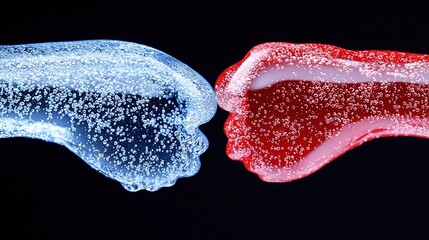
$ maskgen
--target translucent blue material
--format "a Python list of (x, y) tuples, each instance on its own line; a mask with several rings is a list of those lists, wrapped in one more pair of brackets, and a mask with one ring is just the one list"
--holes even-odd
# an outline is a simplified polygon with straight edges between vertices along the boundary
[(81, 158), (93, 168), (110, 178), (117, 180), (129, 191), (147, 190), (154, 191), (174, 184), (178, 178), (194, 176), (201, 166), (199, 156), (208, 149), (208, 141), (198, 128), (202, 124), (208, 122), (216, 113), (216, 103), (214, 91), (208, 82), (190, 67), (165, 53), (145, 45), (121, 41), (105, 40), (90, 40), (84, 41), (58, 42), (0, 46), (0, 138), (23, 137), (40, 139), (65, 146)]

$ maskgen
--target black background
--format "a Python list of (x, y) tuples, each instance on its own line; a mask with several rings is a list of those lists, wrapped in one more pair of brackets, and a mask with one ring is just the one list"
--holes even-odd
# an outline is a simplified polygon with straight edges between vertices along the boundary
[[(428, 196), (429, 140), (406, 137), (386, 138), (370, 141), (348, 152), (314, 174), (296, 182), (276, 184), (263, 182), (255, 175), (247, 171), (241, 163), (228, 159), (225, 153), (226, 138), (223, 132), (223, 125), (228, 113), (219, 108), (215, 117), (201, 128), (210, 141), (210, 147), (201, 157), (202, 167), (194, 177), (179, 179), (174, 186), (154, 192), (141, 191), (133, 193), (126, 191), (116, 182), (101, 175), (64, 147), (42, 141), (20, 138), (0, 139), (0, 229), (0, 239), (424, 239), (429, 239)], [(218, 76), (224, 69), (241, 59), (252, 46), (263, 42), (278, 41), (307, 43), (314, 42), (331, 44), (354, 50), (382, 49), (429, 54), (428, 34), (429, 16), (427, 7), (417, 6), (364, 4), (355, 1), (337, 5), (314, 4), (307, 2), (292, 5), (267, 1), (235, 3), (226, 1), (174, 3), (141, 1), (137, 4), (119, 2), (92, 4), (85, 2), (44, 1), (22, 3), (17, 1), (0, 7), (0, 44), (13, 44), (94, 39), (112, 39), (136, 42), (154, 47), (171, 55), (192, 67), (207, 79), (213, 87)]]

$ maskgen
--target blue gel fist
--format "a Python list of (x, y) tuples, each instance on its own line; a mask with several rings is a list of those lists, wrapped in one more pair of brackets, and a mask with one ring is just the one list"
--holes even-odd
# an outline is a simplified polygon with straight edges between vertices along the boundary
[(194, 176), (200, 168), (199, 156), (208, 149), (208, 141), (198, 128), (202, 124), (208, 122), (216, 112), (216, 103), (214, 91), (204, 78), (188, 66), (163, 52), (147, 46), (129, 42), (105, 40), (90, 40), (86, 41), (63, 42), (0, 46), (0, 138), (23, 137), (40, 139), (63, 145), (81, 158), (93, 168), (110, 178), (117, 180), (129, 191), (147, 190), (154, 191), (174, 184), (178, 178)]

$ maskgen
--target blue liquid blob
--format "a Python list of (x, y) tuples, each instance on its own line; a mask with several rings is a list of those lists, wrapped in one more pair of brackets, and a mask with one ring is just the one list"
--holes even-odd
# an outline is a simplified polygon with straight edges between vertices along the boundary
[(95, 169), (110, 178), (117, 180), (129, 191), (147, 190), (155, 191), (162, 187), (172, 186), (178, 178), (194, 176), (200, 168), (200, 156), (208, 149), (208, 140), (197, 127), (208, 122), (214, 115), (217, 107), (214, 91), (207, 81), (190, 67), (165, 53), (145, 45), (127, 42), (110, 40), (88, 40), (84, 41), (58, 42), (0, 46), (0, 138), (23, 137), (40, 139), (65, 146)]

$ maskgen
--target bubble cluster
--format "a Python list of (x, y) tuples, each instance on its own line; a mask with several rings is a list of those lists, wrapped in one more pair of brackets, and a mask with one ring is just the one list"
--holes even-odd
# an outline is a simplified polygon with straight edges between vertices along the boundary
[(198, 128), (212, 118), (216, 110), (215, 94), (207, 81), (190, 67), (165, 53), (145, 45), (121, 41), (107, 40), (89, 40), (83, 41), (58, 42), (0, 46), (0, 138), (23, 137), (40, 139), (64, 145), (93, 168), (110, 178), (117, 180), (129, 191), (137, 191), (143, 189), (150, 191), (173, 185), (178, 178), (192, 176), (197, 173), (200, 167), (199, 157), (208, 147), (208, 141)]
[(247, 169), (255, 173), (262, 179), (269, 182), (286, 182), (299, 179), (313, 173), (349, 150), (375, 138), (391, 136), (400, 136), (429, 137), (429, 55), (376, 50), (366, 51), (355, 51), (343, 49), (332, 45), (315, 44), (266, 43), (252, 48), (244, 59), (225, 70), (218, 78), (215, 89), (219, 105), (230, 113), (225, 125), (225, 132), (228, 138), (227, 153), (231, 159), (242, 161)]

